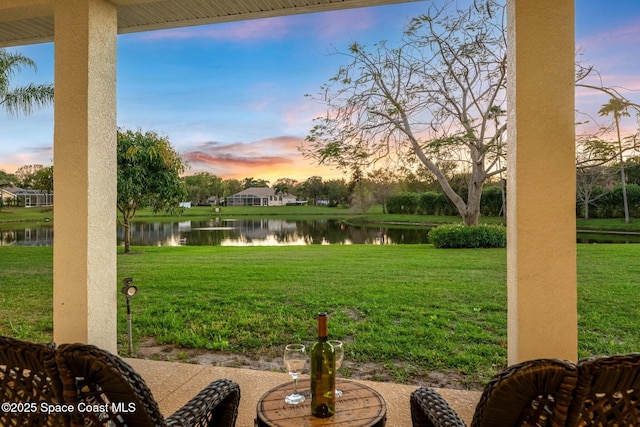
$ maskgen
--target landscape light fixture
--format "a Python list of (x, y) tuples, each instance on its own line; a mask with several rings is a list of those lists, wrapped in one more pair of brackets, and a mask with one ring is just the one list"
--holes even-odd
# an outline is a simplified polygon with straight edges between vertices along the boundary
[(133, 352), (132, 335), (132, 318), (130, 306), (130, 298), (136, 295), (138, 290), (137, 286), (131, 285), (134, 278), (130, 277), (122, 280), (123, 286), (121, 289), (121, 293), (125, 295), (126, 299), (127, 315), (128, 337), (128, 341), (129, 355), (131, 356)]

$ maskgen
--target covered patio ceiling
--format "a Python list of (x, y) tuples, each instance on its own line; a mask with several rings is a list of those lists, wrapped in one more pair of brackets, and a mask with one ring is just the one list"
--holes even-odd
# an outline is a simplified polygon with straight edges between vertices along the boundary
[[(144, 31), (262, 18), (370, 6), (407, 2), (412, 0), (214, 0), (110, 0), (117, 8), (117, 25), (119, 34)], [(12, 46), (53, 41), (54, 33), (54, 0), (4, 0), (0, 5), (0, 47)]]

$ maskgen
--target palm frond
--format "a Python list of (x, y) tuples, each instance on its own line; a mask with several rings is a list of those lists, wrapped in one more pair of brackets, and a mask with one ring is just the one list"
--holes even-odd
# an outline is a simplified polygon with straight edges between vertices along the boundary
[(27, 84), (29, 85), (14, 88), (4, 94), (4, 98), (0, 100), (0, 105), (11, 115), (17, 115), (21, 113), (28, 115), (32, 112), (33, 108), (45, 106), (53, 102), (54, 96), (53, 84)]

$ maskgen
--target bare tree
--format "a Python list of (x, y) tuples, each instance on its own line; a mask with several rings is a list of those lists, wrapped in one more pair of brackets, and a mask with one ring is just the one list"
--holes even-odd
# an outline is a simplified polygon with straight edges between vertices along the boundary
[(590, 216), (590, 206), (594, 204), (599, 199), (607, 195), (605, 188), (611, 184), (612, 178), (612, 174), (611, 169), (608, 165), (610, 161), (609, 156), (602, 156), (601, 145), (601, 141), (581, 138), (578, 142), (576, 172), (576, 199), (579, 206), (581, 205), (583, 210), (583, 217), (586, 221)]
[(368, 188), (375, 201), (381, 205), (383, 214), (387, 214), (386, 205), (387, 199), (395, 193), (398, 192), (400, 186), (398, 177), (391, 168), (382, 168), (381, 169), (377, 169), (367, 174)]
[(350, 200), (351, 202), (351, 210), (360, 213), (365, 220), (366, 218), (366, 214), (371, 207), (375, 204), (375, 198), (371, 193), (361, 171), (357, 169), (355, 169), (351, 185), (353, 189)]
[[(418, 160), (433, 173), (444, 192), (452, 200), (466, 225), (477, 224), (480, 213), (480, 200), (484, 183), (503, 170), (498, 164), (506, 126), (504, 111), (506, 99), (506, 44), (503, 6), (494, 0), (479, 0), (466, 10), (455, 9), (455, 1), (441, 7), (432, 4), (427, 14), (413, 19), (406, 29), (401, 47), (392, 48), (383, 41), (369, 48), (354, 42), (347, 52), (336, 52), (349, 60), (314, 98), (327, 106), (326, 116), (318, 119), (307, 138), (303, 153), (314, 160), (349, 170), (390, 157), (403, 161)], [(442, 161), (456, 161), (458, 173), (468, 173), (471, 177), (466, 196), (457, 193), (439, 166)]]
[(583, 218), (587, 221), (590, 217), (589, 207), (599, 199), (607, 195), (607, 192), (603, 191), (604, 186), (609, 180), (611, 176), (607, 168), (599, 165), (585, 165), (577, 168), (576, 178), (577, 200), (583, 209)]

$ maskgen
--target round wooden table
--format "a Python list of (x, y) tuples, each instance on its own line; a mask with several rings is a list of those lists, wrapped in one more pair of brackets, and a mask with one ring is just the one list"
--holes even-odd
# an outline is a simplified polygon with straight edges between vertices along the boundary
[(341, 379), (336, 379), (336, 388), (343, 391), (343, 396), (336, 399), (336, 413), (331, 418), (316, 418), (311, 415), (310, 379), (300, 379), (298, 383), (298, 392), (306, 396), (306, 401), (297, 405), (290, 405), (284, 402), (285, 396), (293, 391), (293, 383), (289, 382), (278, 386), (265, 393), (258, 402), (257, 411), (256, 426), (261, 427), (341, 426), (356, 427), (381, 427), (385, 425), (386, 419), (386, 403), (380, 394), (371, 388), (357, 382)]

